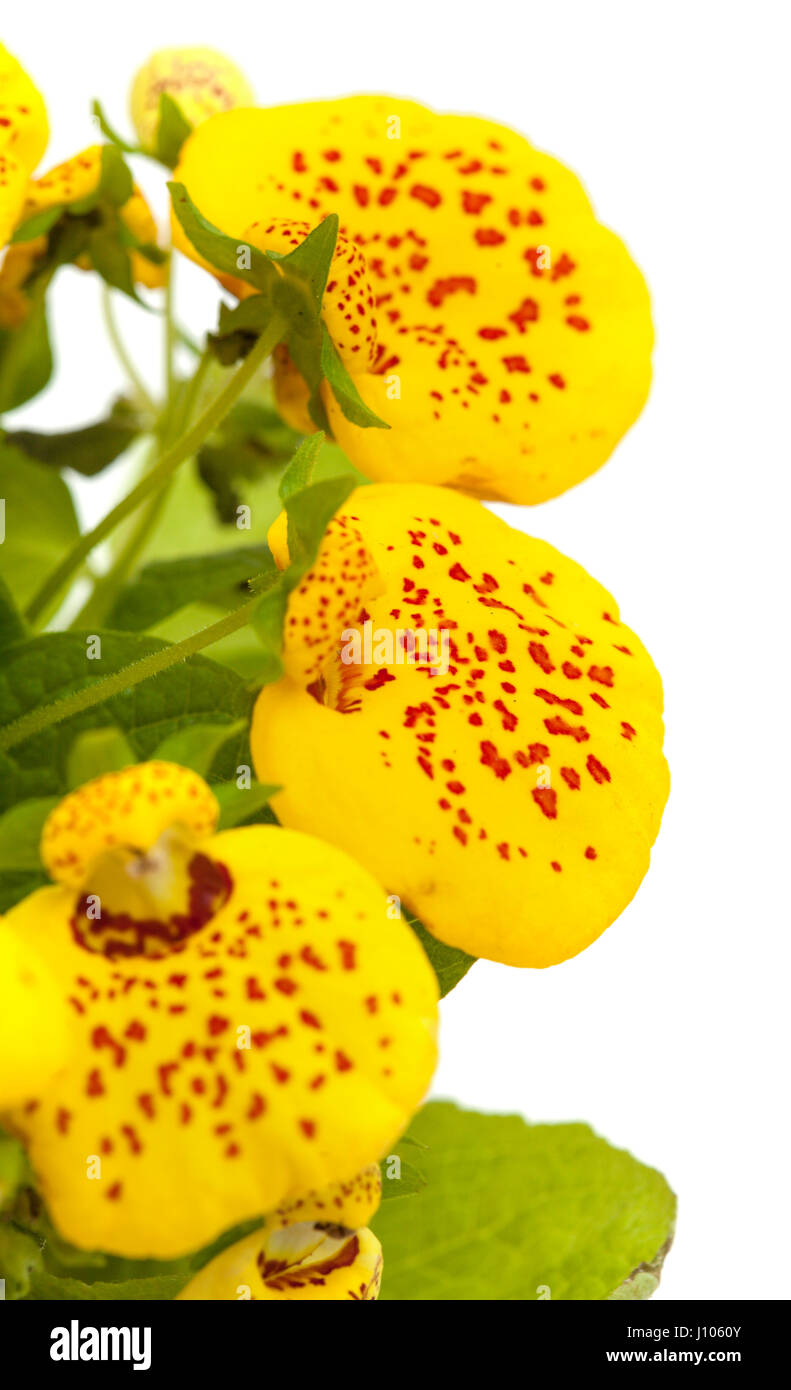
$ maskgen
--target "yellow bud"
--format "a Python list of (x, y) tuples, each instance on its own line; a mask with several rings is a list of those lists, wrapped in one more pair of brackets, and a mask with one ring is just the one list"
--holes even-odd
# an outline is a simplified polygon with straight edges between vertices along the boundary
[(141, 145), (148, 150), (155, 147), (159, 118), (160, 96), (165, 92), (177, 103), (185, 119), (194, 127), (213, 115), (233, 108), (253, 104), (252, 90), (238, 67), (223, 55), (207, 47), (161, 49), (155, 53), (134, 77), (130, 101), (132, 119)]

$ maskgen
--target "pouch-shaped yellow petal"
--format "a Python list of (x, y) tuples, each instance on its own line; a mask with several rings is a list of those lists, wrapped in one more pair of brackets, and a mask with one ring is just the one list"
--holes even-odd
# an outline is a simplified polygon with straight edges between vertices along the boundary
[[(652, 329), (647, 288), (623, 244), (597, 221), (581, 184), (571, 172), (509, 129), (478, 118), (444, 115), (394, 97), (366, 96), (294, 106), (234, 111), (207, 122), (185, 143), (176, 176), (204, 215), (231, 236), (267, 219), (302, 217), (312, 227), (331, 212), (339, 215), (342, 234), (363, 252), (365, 277), (373, 287), (377, 335), (373, 365), (367, 371), (361, 355), (350, 366), (359, 392), (390, 430), (363, 429), (346, 420), (325, 384), (324, 397), (337, 440), (360, 471), (377, 480), (443, 483), (486, 497), (533, 503), (560, 493), (600, 467), (641, 410), (649, 387)], [(174, 242), (195, 258), (178, 225), (174, 225)]]
[(27, 74), (15, 58), (0, 43), (0, 248), (8, 242), (17, 223), (25, 197), (28, 179), (44, 153), (49, 135), (45, 104), (42, 97)]
[(280, 1205), (268, 1219), (268, 1227), (285, 1227), (300, 1222), (315, 1222), (334, 1223), (349, 1229), (359, 1229), (370, 1221), (380, 1206), (382, 1187), (381, 1171), (377, 1163), (368, 1166), (348, 1181), (331, 1184), (325, 1188), (314, 1190)]
[[(286, 671), (295, 679), (309, 685), (321, 676), (328, 658), (335, 653), (339, 634), (356, 619), (367, 599), (383, 591), (384, 585), (362, 536), (350, 518), (342, 517), (330, 522), (314, 565), (291, 596), (285, 623), (283, 657)], [(277, 538), (272, 537), (271, 547), (277, 559)]]
[[(257, 826), (231, 830), (198, 843), (189, 865), (189, 891), (179, 912), (135, 919), (122, 886), (126, 860), (120, 859), (115, 883), (107, 856), (98, 862), (106, 889), (98, 904), (88, 885), (42, 889), (11, 910), (6, 927), (30, 941), (58, 982), (69, 1011), (72, 1054), (55, 1085), (37, 1091), (38, 1104), (10, 1112), (25, 1141), (60, 1233), (81, 1248), (100, 1248), (132, 1256), (175, 1256), (200, 1247), (233, 1225), (328, 1184), (347, 1181), (378, 1157), (404, 1128), (426, 1089), (436, 1059), (437, 980), (409, 927), (389, 920), (384, 892), (367, 872), (333, 847), (275, 827)], [(135, 860), (134, 872), (173, 894), (159, 858), (154, 853)], [(118, 815), (128, 834), (134, 818), (125, 803), (104, 800), (106, 824)], [(68, 797), (76, 816), (67, 833), (93, 835), (88, 814)]]
[(29, 941), (15, 933), (0, 920), (0, 1107), (4, 1108), (30, 1101), (66, 1066), (70, 1045), (66, 1005), (58, 981)]
[(288, 677), (262, 691), (256, 704), (251, 739), (257, 775), (284, 788), (272, 801), (281, 822), (318, 835), (354, 854), (442, 940), (476, 955), (517, 965), (546, 966), (574, 955), (595, 939), (630, 902), (648, 866), (669, 784), (662, 749), (662, 684), (640, 640), (620, 622), (614, 599), (583, 569), (542, 541), (514, 531), (475, 501), (441, 488), (375, 485), (357, 490), (341, 509), (363, 538), (384, 586), (342, 639), (311, 688)]
[(216, 799), (200, 775), (172, 763), (152, 761), (98, 777), (65, 797), (47, 818), (42, 832), (41, 855), (45, 869), (55, 881), (81, 889), (86, 883), (91, 869), (103, 855), (120, 848), (141, 852), (148, 851), (165, 831), (180, 826), (198, 841), (214, 833), (220, 811)]
[(133, 83), (130, 101), (131, 116), (141, 144), (146, 149), (154, 149), (159, 122), (160, 98), (164, 92), (173, 99), (190, 125), (197, 125), (216, 113), (249, 103), (254, 99), (249, 85), (238, 67), (224, 55), (205, 47), (159, 49), (138, 72)]
[(177, 1297), (183, 1301), (258, 1300), (374, 1300), (378, 1297), (382, 1268), (381, 1245), (371, 1231), (365, 1228), (353, 1231), (320, 1223), (306, 1223), (282, 1229), (257, 1232), (230, 1247), (201, 1270)]

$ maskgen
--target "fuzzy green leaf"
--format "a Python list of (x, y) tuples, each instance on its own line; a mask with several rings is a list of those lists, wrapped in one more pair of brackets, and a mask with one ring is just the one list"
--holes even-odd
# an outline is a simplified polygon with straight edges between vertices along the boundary
[(319, 431), (304, 440), (295, 453), (281, 480), (279, 487), (279, 495), (282, 502), (312, 484), (315, 467), (325, 438), (323, 433)]
[[(227, 741), (228, 768), (217, 774), (227, 778), (236, 766), (251, 763), (246, 735), (255, 693), (233, 672), (204, 657), (196, 655), (159, 673), (156, 677), (111, 698), (101, 705), (81, 712), (22, 741), (0, 757), (0, 812), (30, 797), (62, 796), (69, 788), (68, 770), (70, 750), (77, 735), (88, 729), (115, 727), (126, 737), (136, 761), (148, 759), (167, 736), (196, 723), (236, 725), (242, 722), (246, 732)], [(0, 728), (27, 712), (91, 684), (168, 645), (150, 637), (107, 632), (101, 635), (101, 660), (87, 660), (86, 634), (70, 632), (41, 635), (7, 649), (0, 676)]]
[(0, 548), (0, 572), (19, 607), (23, 608), (38, 588), (43, 577), (79, 537), (78, 523), (70, 492), (65, 482), (55, 470), (33, 461), (16, 449), (0, 442), (0, 497), (5, 500), (5, 538)]
[(262, 572), (276, 569), (267, 546), (250, 546), (241, 549), (154, 563), (143, 568), (135, 580), (120, 593), (107, 620), (108, 628), (128, 631), (142, 631), (153, 626), (189, 603), (212, 600), (231, 607), (250, 595), (248, 581)]
[[(466, 1111), (449, 1102), (433, 1102), (417, 1114), (408, 1133), (427, 1146), (419, 1159), (427, 1186), (407, 1203), (385, 1203), (371, 1223), (386, 1253), (382, 1299), (449, 1301), (605, 1300), (620, 1296), (628, 1280), (646, 1296), (656, 1286), (658, 1271), (673, 1233), (676, 1199), (662, 1175), (609, 1144), (584, 1124), (529, 1124), (516, 1115), (488, 1115)], [(646, 1282), (634, 1276), (650, 1270), (654, 1276)]]

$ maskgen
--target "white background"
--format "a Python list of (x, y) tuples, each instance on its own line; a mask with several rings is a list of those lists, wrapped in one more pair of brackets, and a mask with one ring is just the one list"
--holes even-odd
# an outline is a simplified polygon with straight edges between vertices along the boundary
[[(535, 532), (575, 557), (609, 588), (652, 652), (665, 681), (672, 794), (649, 874), (633, 904), (596, 945), (572, 962), (541, 973), (481, 963), (445, 1004), (437, 1092), (482, 1109), (519, 1111), (533, 1119), (581, 1119), (666, 1173), (680, 1198), (678, 1232), (658, 1298), (789, 1297), (787, 1068), (789, 711), (785, 703), (791, 630), (781, 585), (788, 542), (789, 328), (788, 112), (781, 4), (662, 3), (451, 3), (308, 0), (290, 4), (75, 0), (5, 7), (1, 36), (45, 91), (52, 127), (49, 163), (93, 141), (89, 100), (98, 95), (115, 126), (125, 129), (129, 77), (155, 47), (207, 42), (243, 63), (263, 104), (380, 89), (446, 109), (478, 112), (512, 125), (582, 174), (602, 218), (627, 240), (653, 291), (658, 340), (652, 397), (637, 425), (602, 472), (562, 497), (535, 509), (500, 508), (512, 525)], [(57, 289), (57, 319), (69, 328), (58, 382), (15, 418), (47, 428), (80, 424), (97, 415), (122, 381), (102, 342), (94, 285), (70, 272)], [(152, 381), (158, 376), (156, 326), (132, 306), (122, 319)], [(216, 295), (205, 276), (182, 274), (194, 329), (211, 326)], [(101, 480), (80, 497), (86, 516), (104, 511)]]

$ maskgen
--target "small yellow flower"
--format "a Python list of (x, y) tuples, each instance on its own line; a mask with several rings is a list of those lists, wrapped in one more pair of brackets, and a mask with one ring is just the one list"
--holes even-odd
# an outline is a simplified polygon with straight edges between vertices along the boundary
[[(340, 319), (349, 351), (347, 363), (363, 400), (391, 429), (362, 429), (345, 418), (326, 386), (323, 398), (338, 442), (358, 469), (374, 480), (442, 483), (484, 497), (536, 503), (567, 489), (601, 466), (643, 407), (649, 386), (652, 327), (646, 284), (621, 241), (597, 221), (581, 183), (568, 169), (507, 128), (478, 118), (443, 115), (394, 97), (368, 96), (276, 108), (237, 110), (205, 122), (184, 144), (175, 176), (210, 223), (260, 249), (276, 249), (289, 228), (300, 239), (330, 213), (339, 214), (341, 235), (357, 250), (357, 267), (332, 266), (323, 315)], [(299, 394), (283, 365), (278, 376), (289, 412)], [(199, 259), (174, 220), (174, 244)]]
[[(50, 208), (72, 204), (95, 192), (100, 180), (102, 147), (97, 145), (88, 148), (54, 168), (29, 184), (19, 220), (23, 223), (37, 214)], [(135, 185), (132, 196), (119, 211), (126, 228), (141, 242), (155, 245), (157, 238), (156, 223), (143, 195)], [(162, 265), (154, 264), (138, 251), (131, 251), (133, 279), (149, 288), (158, 288), (166, 282), (166, 270)], [(84, 256), (78, 263), (82, 269), (90, 269), (90, 260)], [(22, 242), (15, 248), (24, 251), (31, 243)]]
[[(69, 1016), (69, 1053), (52, 1085), (32, 1085), (26, 1104), (11, 1106), (7, 1119), (25, 1141), (57, 1227), (72, 1244), (135, 1256), (173, 1257), (201, 1247), (232, 1226), (334, 1181), (344, 1181), (379, 1156), (403, 1129), (426, 1089), (435, 1062), (436, 978), (409, 927), (388, 920), (385, 894), (368, 873), (332, 847), (269, 825), (215, 833), (217, 801), (198, 775), (166, 763), (148, 763), (100, 778), (65, 798), (44, 827), (41, 857), (57, 885), (37, 891), (6, 916), (5, 931), (30, 944), (59, 985)], [(17, 982), (0, 979), (0, 1008), (28, 1009)], [(46, 1034), (50, 1014), (43, 1010), (37, 1025)]]
[[(25, 71), (6, 49), (0, 44), (0, 248), (4, 247), (19, 227), (37, 213), (53, 207), (71, 205), (97, 191), (101, 170), (101, 146), (90, 147), (34, 180), (33, 173), (45, 151), (49, 133), (44, 100)], [(32, 269), (41, 243), (38, 238), (14, 246), (0, 271), (1, 326), (11, 326), (25, 318), (20, 297), (22, 268)], [(120, 218), (129, 232), (144, 243), (157, 243), (157, 225), (140, 190), (136, 186), (132, 196), (120, 210)], [(135, 280), (153, 289), (166, 283), (166, 269), (133, 250), (132, 265)], [(79, 263), (86, 269), (89, 264), (83, 257)]]
[(277, 1210), (267, 1222), (266, 1227), (228, 1248), (203, 1268), (177, 1296), (182, 1300), (376, 1300), (383, 1270), (380, 1243), (366, 1225), (378, 1208), (381, 1196), (381, 1177), (378, 1165), (371, 1165), (347, 1183), (329, 1185)]
[(224, 55), (205, 47), (163, 49), (155, 53), (137, 73), (133, 83), (130, 101), (132, 119), (141, 145), (148, 150), (155, 148), (160, 112), (160, 97), (164, 92), (175, 101), (186, 121), (194, 127), (217, 113), (251, 104), (254, 98), (250, 87), (240, 69)]
[[(476, 955), (520, 966), (547, 966), (573, 956), (593, 941), (629, 903), (644, 876), (669, 789), (662, 749), (662, 694), (659, 676), (637, 636), (621, 623), (614, 599), (579, 566), (543, 542), (513, 530), (479, 503), (447, 488), (379, 484), (354, 491), (332, 523), (313, 568), (290, 598), (284, 630), (284, 678), (262, 690), (256, 705), (250, 741), (258, 777), (283, 787), (272, 802), (282, 823), (310, 832), (352, 853), (441, 940)], [(269, 534), (278, 565), (288, 560), (282, 518)], [(416, 661), (407, 660), (416, 633), (427, 645)]]

